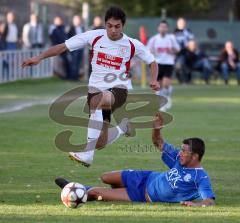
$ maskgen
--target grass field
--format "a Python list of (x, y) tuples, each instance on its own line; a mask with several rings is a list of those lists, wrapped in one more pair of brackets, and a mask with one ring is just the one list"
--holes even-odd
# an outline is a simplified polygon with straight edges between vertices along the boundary
[[(96, 153), (94, 164), (89, 168), (85, 168), (69, 160), (66, 154), (55, 148), (54, 143), (55, 135), (61, 131), (68, 128), (74, 130), (73, 142), (83, 142), (85, 135), (84, 130), (78, 127), (64, 126), (54, 122), (48, 117), (49, 102), (66, 91), (76, 86), (77, 83), (66, 82), (56, 79), (44, 79), (46, 80), (24, 81), (0, 85), (0, 161), (0, 222), (102, 222), (182, 222), (186, 223), (211, 222), (240, 222), (240, 173), (238, 165), (240, 164), (240, 119), (239, 115), (240, 109), (240, 88), (236, 86), (223, 86), (219, 85), (209, 86), (202, 85), (188, 86), (176, 86), (173, 97), (173, 108), (171, 112), (174, 116), (174, 121), (163, 130), (164, 136), (168, 141), (176, 145), (180, 145), (183, 138), (193, 136), (198, 136), (205, 139), (207, 148), (203, 162), (203, 166), (207, 169), (211, 177), (214, 190), (217, 197), (217, 205), (213, 207), (198, 208), (182, 207), (178, 204), (140, 204), (109, 202), (88, 202), (85, 206), (74, 210), (65, 208), (60, 201), (60, 190), (54, 185), (54, 177), (63, 176), (71, 180), (90, 185), (102, 185), (99, 179), (101, 173), (107, 171), (126, 168), (151, 169), (163, 171), (167, 168), (161, 163), (160, 156), (156, 151), (146, 151), (138, 152), (138, 148), (144, 148), (151, 145), (150, 130), (139, 130), (135, 138), (122, 138), (116, 143)], [(69, 109), (69, 114), (77, 114), (78, 104), (76, 103)], [(5, 112), (21, 104), (26, 104), (25, 108), (17, 111)], [(132, 146), (133, 150), (126, 149)]]

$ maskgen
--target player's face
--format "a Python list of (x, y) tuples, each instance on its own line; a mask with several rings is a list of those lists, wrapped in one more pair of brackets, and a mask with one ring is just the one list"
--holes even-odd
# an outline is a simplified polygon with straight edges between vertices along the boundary
[(116, 20), (113, 18), (111, 18), (106, 21), (106, 26), (107, 34), (109, 38), (110, 39), (114, 41), (121, 39), (123, 34), (122, 33), (123, 29), (123, 25), (121, 21), (122, 20)]
[(160, 23), (159, 28), (158, 26), (158, 30), (161, 35), (165, 35), (168, 31), (168, 25), (164, 23)]
[(184, 166), (187, 166), (192, 163), (193, 154), (191, 150), (189, 145), (185, 144), (184, 143), (181, 147), (180, 156), (180, 164)]

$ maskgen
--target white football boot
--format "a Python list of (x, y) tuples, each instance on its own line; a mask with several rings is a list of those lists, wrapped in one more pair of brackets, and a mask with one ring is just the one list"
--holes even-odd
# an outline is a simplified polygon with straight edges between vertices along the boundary
[(84, 166), (89, 167), (92, 163), (93, 162), (94, 150), (90, 150), (90, 151), (83, 152), (79, 152), (75, 153), (76, 152), (69, 152), (69, 158), (80, 163)]

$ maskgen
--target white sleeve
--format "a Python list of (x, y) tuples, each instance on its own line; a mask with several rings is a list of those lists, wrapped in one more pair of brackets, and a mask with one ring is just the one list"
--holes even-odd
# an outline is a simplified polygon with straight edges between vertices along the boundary
[(84, 47), (87, 45), (91, 45), (93, 41), (97, 36), (102, 35), (103, 35), (104, 31), (105, 30), (90, 30), (92, 31), (83, 32), (85, 33), (78, 34), (65, 41), (65, 44), (69, 51), (73, 51)]
[(147, 46), (151, 53), (154, 53), (154, 39), (156, 38), (152, 37), (151, 37), (148, 42), (147, 45)]
[(135, 47), (135, 56), (145, 62), (146, 64), (150, 64), (155, 61), (155, 59), (153, 55), (148, 48), (139, 41), (135, 39), (132, 39), (133, 42)]

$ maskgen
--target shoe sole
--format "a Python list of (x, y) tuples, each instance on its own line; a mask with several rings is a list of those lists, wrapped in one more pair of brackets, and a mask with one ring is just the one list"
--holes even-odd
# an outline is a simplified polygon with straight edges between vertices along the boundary
[(89, 164), (77, 159), (73, 156), (71, 155), (69, 155), (69, 158), (73, 161), (75, 161), (80, 164), (88, 168), (89, 168), (91, 164)]

